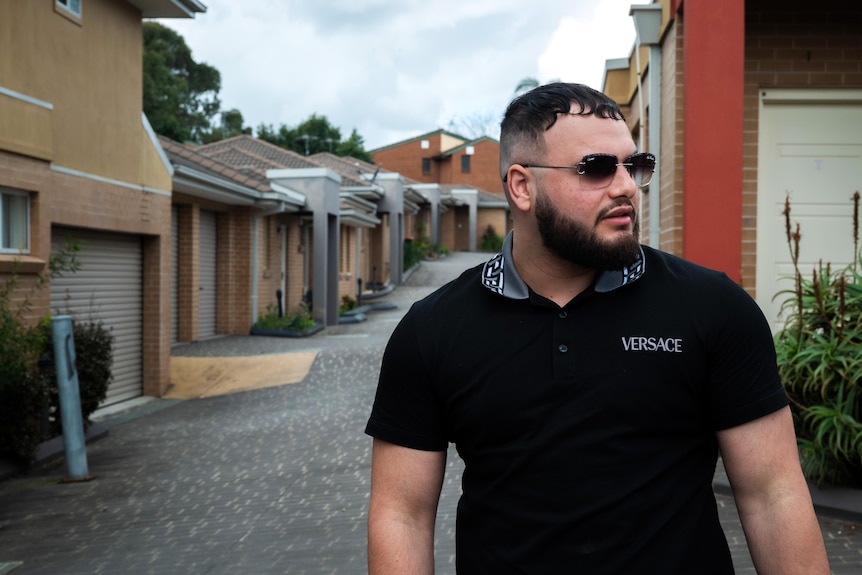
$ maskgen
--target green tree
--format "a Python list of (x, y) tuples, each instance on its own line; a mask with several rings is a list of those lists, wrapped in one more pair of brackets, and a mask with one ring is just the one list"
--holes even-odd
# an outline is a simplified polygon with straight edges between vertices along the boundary
[(158, 133), (181, 142), (200, 142), (211, 129), (211, 120), (220, 108), (218, 93), (220, 89), (220, 74), (218, 70), (204, 63), (199, 63), (194, 60), (190, 49), (181, 35), (160, 23), (148, 21), (143, 23), (143, 109), (154, 130)]
[(221, 125), (214, 127), (208, 132), (202, 133), (202, 143), (206, 144), (222, 140), (243, 134), (252, 135), (252, 128), (244, 126), (244, 120), (241, 112), (237, 109), (231, 109), (220, 113), (221, 121)]
[(358, 134), (357, 130), (354, 128), (349, 138), (338, 145), (335, 150), (335, 154), (342, 157), (351, 157), (371, 163), (373, 163), (373, 158), (371, 154), (364, 149), (364, 140), (362, 136)]
[(349, 156), (371, 162), (370, 154), (364, 149), (364, 140), (354, 128), (348, 140), (342, 140), (341, 132), (339, 128), (332, 125), (324, 115), (313, 114), (294, 128), (281, 124), (277, 130), (270, 124), (260, 124), (256, 130), (256, 137), (281, 147), (303, 155), (311, 155), (322, 152), (329, 152), (339, 156)]

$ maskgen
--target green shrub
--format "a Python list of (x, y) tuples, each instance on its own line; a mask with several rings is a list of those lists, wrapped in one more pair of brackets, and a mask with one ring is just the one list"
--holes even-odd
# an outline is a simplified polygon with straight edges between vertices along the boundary
[(403, 269), (407, 270), (420, 262), (425, 257), (428, 252), (429, 247), (427, 243), (423, 241), (418, 241), (414, 242), (411, 238), (404, 241), (403, 256)]
[(356, 308), (357, 304), (356, 300), (349, 295), (342, 295), (339, 311), (340, 316), (341, 315)]
[[(89, 417), (106, 398), (108, 388), (113, 378), (112, 368), (113, 362), (112, 346), (114, 337), (101, 321), (87, 323), (73, 322), (73, 334), (81, 409), (85, 429), (91, 424)], [(59, 393), (56, 380), (56, 372), (53, 363), (42, 369), (40, 375), (48, 392), (52, 414), (49, 431), (51, 437), (62, 434), (62, 421), (59, 400)], [(53, 341), (49, 334), (46, 343), (45, 352), (52, 360), (54, 356)]]
[(798, 266), (799, 245), (801, 236), (799, 224), (792, 232), (789, 200), (785, 205), (786, 233), (795, 269), (794, 288), (777, 294), (787, 297), (780, 308), (787, 318), (784, 328), (776, 334), (775, 341), (780, 375), (792, 404), (803, 470), (809, 480), (818, 484), (862, 486), (862, 276), (859, 272), (861, 262), (858, 247), (859, 192), (853, 196), (854, 263), (840, 270), (833, 270), (829, 264), (817, 266), (809, 276), (803, 275)]
[(308, 305), (303, 303), (297, 308), (297, 312), (292, 315), (280, 316), (275, 305), (269, 304), (266, 308), (266, 313), (255, 322), (254, 326), (261, 329), (278, 330), (291, 330), (301, 332), (314, 327), (315, 323)]
[(75, 254), (81, 249), (77, 242), (67, 240), (65, 247), (49, 258), (47, 269), (36, 277), (32, 288), (23, 288), (15, 264), (11, 274), (0, 285), (0, 453), (14, 456), (25, 462), (32, 461), (41, 442), (50, 437), (50, 432), (48, 415), (50, 411), (50, 393), (46, 380), (39, 372), (39, 359), (44, 356), (47, 339), (48, 318), (44, 318), (37, 326), (26, 319), (32, 308), (31, 299), (35, 292), (46, 286), (48, 278), (76, 272), (79, 265)]
[(496, 234), (496, 233), (492, 225), (488, 225), (481, 239), (479, 251), (497, 253), (502, 249), (504, 238)]

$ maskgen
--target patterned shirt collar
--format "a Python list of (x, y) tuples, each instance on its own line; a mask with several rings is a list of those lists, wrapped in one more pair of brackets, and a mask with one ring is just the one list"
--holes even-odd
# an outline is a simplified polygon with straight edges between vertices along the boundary
[[(529, 299), (529, 287), (519, 275), (513, 263), (512, 252), (513, 232), (510, 231), (504, 241), (502, 250), (484, 264), (481, 280), (485, 287), (498, 294), (511, 299)], [(645, 260), (643, 250), (641, 247), (637, 261), (621, 270), (605, 271), (601, 272), (594, 286), (596, 292), (608, 292), (633, 282), (640, 278), (645, 272)]]

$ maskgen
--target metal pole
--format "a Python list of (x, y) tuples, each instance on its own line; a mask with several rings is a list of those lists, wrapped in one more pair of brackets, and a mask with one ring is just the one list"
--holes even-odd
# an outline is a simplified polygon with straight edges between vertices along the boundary
[(64, 447), (66, 452), (67, 476), (65, 481), (85, 481), (93, 478), (88, 472), (82, 410), (81, 408), (78, 375), (75, 364), (75, 352), (71, 318), (67, 316), (55, 316), (51, 320), (56, 375), (58, 387)]

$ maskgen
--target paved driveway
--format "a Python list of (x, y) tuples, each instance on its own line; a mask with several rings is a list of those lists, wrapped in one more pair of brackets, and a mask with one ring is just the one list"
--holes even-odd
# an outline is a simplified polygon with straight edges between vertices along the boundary
[[(89, 471), (98, 477), (87, 483), (59, 484), (65, 470), (58, 466), (0, 483), (0, 574), (144, 574), (223, 575), (240, 573), (355, 574), (365, 573), (365, 517), (369, 484), (370, 440), (362, 432), (374, 394), (378, 367), (386, 339), (411, 302), (486, 256), (475, 254), (454, 254), (439, 262), (427, 262), (387, 299), (398, 307), (369, 313), (367, 322), (332, 327), (306, 339), (227, 337), (175, 349), (176, 356), (216, 357), (311, 352), (317, 356), (302, 382), (192, 400), (156, 400), (107, 421), (109, 436), (88, 446)], [(452, 454), (440, 507), (437, 554), (438, 574), (454, 573), (454, 512), (459, 490), (460, 462)], [(854, 524), (821, 518), (835, 574), (862, 573), (862, 535)], [(731, 498), (717, 497), (740, 574), (753, 573)]]

